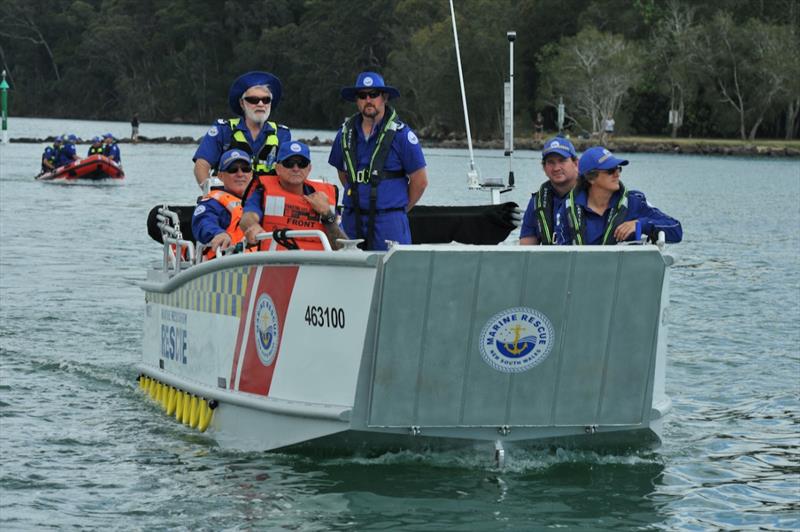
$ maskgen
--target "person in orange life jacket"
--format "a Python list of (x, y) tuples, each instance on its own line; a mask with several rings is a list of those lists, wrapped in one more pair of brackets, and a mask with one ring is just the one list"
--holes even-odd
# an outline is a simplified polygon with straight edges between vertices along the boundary
[(386, 85), (382, 76), (374, 72), (363, 72), (358, 75), (355, 86), (342, 88), (340, 92), (344, 99), (356, 103), (358, 112), (347, 119), (340, 128), (331, 148), (328, 163), (337, 169), (340, 180), (344, 187), (342, 227), (350, 237), (364, 239), (364, 250), (387, 250), (387, 240), (405, 244), (411, 244), (411, 234), (407, 214), (421, 198), (428, 184), (426, 163), (418, 138), (408, 125), (399, 120), (396, 112), (388, 103), (389, 99), (399, 97), (400, 93), (396, 88)]
[(88, 149), (87, 156), (98, 155), (103, 155), (105, 150), (103, 144), (104, 140), (101, 136), (96, 136), (92, 138), (92, 143)]
[(531, 198), (525, 213), (520, 231), (520, 245), (534, 245), (569, 244), (567, 221), (561, 214), (561, 207), (568, 193), (575, 186), (578, 176), (578, 158), (573, 144), (566, 138), (557, 136), (545, 141), (542, 151), (542, 168), (548, 179)]
[(119, 164), (121, 164), (121, 156), (119, 146), (117, 145), (116, 140), (112, 133), (108, 132), (103, 135), (104, 141), (104, 150), (103, 154)]
[(578, 162), (580, 177), (577, 185), (569, 194), (562, 207), (562, 216), (567, 216), (571, 242), (576, 245), (613, 245), (627, 240), (638, 241), (642, 235), (648, 235), (651, 241), (655, 241), (659, 232), (663, 231), (667, 242), (676, 243), (682, 241), (682, 228), (680, 222), (657, 209), (648, 202), (642, 192), (627, 189), (620, 179), (622, 167), (628, 165), (629, 161), (615, 157), (612, 152), (600, 145), (587, 149)]
[(212, 259), (218, 248), (225, 249), (244, 240), (244, 234), (238, 226), (242, 213), (242, 197), (247, 186), (252, 178), (252, 167), (249, 155), (243, 151), (234, 149), (224, 153), (221, 158), (219, 177), (222, 182), (223, 187), (212, 187), (208, 194), (200, 199), (192, 217), (192, 231), (197, 241), (210, 246), (207, 257)]
[[(249, 243), (255, 243), (258, 234), (264, 232), (273, 232), (279, 229), (299, 230), (308, 229), (317, 229), (323, 231), (333, 249), (338, 249), (343, 246), (336, 240), (348, 238), (336, 223), (335, 207), (338, 199), (338, 189), (332, 184), (306, 180), (311, 170), (310, 151), (307, 145), (300, 142), (293, 141), (281, 145), (278, 153), (276, 168), (277, 175), (263, 175), (258, 177), (245, 201), (244, 212), (240, 225), (246, 236)], [(295, 238), (294, 242), (302, 249), (323, 249), (318, 239)]]
[(275, 76), (267, 72), (253, 71), (242, 75), (235, 80), (229, 89), (228, 100), (229, 105), (236, 117), (229, 119), (219, 118), (207, 132), (193, 156), (195, 177), (199, 187), (203, 189), (211, 171), (217, 169), (221, 154), (230, 149), (241, 149), (250, 155), (255, 174), (273, 173), (277, 151), (280, 145), (291, 141), (291, 133), (288, 127), (269, 121), (271, 111), (276, 109), (281, 99), (282, 87), (280, 80)]

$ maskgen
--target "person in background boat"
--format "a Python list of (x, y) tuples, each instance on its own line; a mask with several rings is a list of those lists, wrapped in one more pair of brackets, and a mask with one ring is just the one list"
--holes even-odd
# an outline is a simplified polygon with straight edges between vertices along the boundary
[(98, 155), (103, 155), (105, 151), (104, 144), (103, 145), (104, 139), (100, 136), (96, 136), (92, 138), (92, 142), (88, 150), (87, 156)]
[(104, 143), (104, 149), (103, 154), (117, 163), (121, 165), (121, 156), (119, 147), (113, 134), (109, 132), (103, 135)]
[(276, 156), (279, 146), (292, 140), (289, 127), (268, 120), (270, 114), (279, 104), (282, 93), (282, 85), (278, 78), (267, 72), (253, 71), (242, 75), (234, 81), (229, 90), (228, 103), (236, 118), (220, 119), (207, 131), (193, 157), (195, 178), (202, 191), (212, 170), (216, 171), (222, 153), (233, 148), (245, 151), (250, 155), (255, 175), (274, 173)]
[(63, 142), (61, 148), (58, 152), (57, 156), (56, 167), (62, 166), (76, 160), (80, 160), (80, 156), (76, 152), (75, 144), (78, 140), (77, 135), (72, 134), (62, 136)]
[[(334, 250), (343, 246), (336, 239), (348, 239), (337, 223), (335, 210), (338, 200), (338, 188), (333, 184), (307, 180), (311, 170), (310, 149), (305, 143), (293, 141), (281, 145), (277, 156), (276, 175), (258, 175), (245, 201), (244, 212), (240, 226), (250, 243), (256, 243), (256, 236), (262, 232), (275, 232), (281, 230), (322, 230)], [(322, 250), (322, 245), (317, 238), (299, 238), (288, 239), (278, 236), (278, 249), (293, 249)], [(268, 249), (270, 241), (262, 241), (259, 249)]]
[(520, 245), (553, 244), (569, 244), (567, 221), (563, 216), (561, 208), (568, 194), (576, 184), (578, 176), (578, 157), (573, 144), (566, 138), (557, 136), (545, 141), (542, 151), (542, 168), (548, 180), (541, 185), (538, 192), (532, 195), (523, 218), (519, 241)]
[(192, 217), (192, 231), (197, 241), (210, 246), (205, 255), (207, 259), (215, 258), (217, 248), (224, 249), (244, 241), (244, 233), (238, 226), (242, 216), (242, 197), (253, 176), (250, 155), (241, 150), (234, 149), (224, 152), (220, 160), (220, 170), (218, 174), (220, 186), (212, 186), (209, 192), (199, 200)]
[(389, 99), (399, 97), (400, 93), (396, 88), (386, 85), (382, 76), (373, 72), (361, 72), (354, 86), (341, 89), (341, 95), (345, 100), (355, 102), (358, 112), (345, 120), (338, 132), (332, 146), (328, 162), (336, 168), (344, 188), (342, 227), (350, 237), (364, 239), (363, 248), (369, 250), (387, 250), (387, 240), (411, 245), (411, 235), (407, 213), (421, 198), (428, 184), (425, 159), (418, 138), (408, 125), (400, 121), (396, 112), (388, 103)]
[(652, 206), (642, 192), (627, 189), (620, 179), (622, 167), (628, 165), (629, 161), (617, 158), (607, 149), (600, 145), (588, 149), (581, 157), (578, 165), (580, 177), (577, 185), (569, 194), (562, 207), (562, 215), (567, 217), (571, 243), (578, 245), (612, 245), (625, 241), (639, 241), (644, 234), (655, 243), (659, 232), (663, 231), (667, 242), (676, 243), (682, 241), (682, 228), (680, 222)]
[(134, 114), (131, 121), (131, 127), (132, 129), (131, 134), (131, 138), (132, 142), (136, 143), (138, 142), (139, 128), (140, 123), (139, 121), (138, 114)]
[(59, 135), (55, 137), (52, 146), (46, 146), (42, 156), (40, 175), (56, 168), (56, 164), (59, 152), (61, 148), (63, 137)]

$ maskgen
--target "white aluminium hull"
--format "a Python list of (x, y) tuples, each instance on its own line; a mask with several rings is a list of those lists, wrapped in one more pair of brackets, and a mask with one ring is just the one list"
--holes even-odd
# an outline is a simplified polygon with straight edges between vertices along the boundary
[[(665, 258), (655, 246), (600, 248), (561, 248), (436, 245), (432, 246), (397, 246), (387, 253), (295, 251), (236, 255), (196, 265), (174, 276), (154, 270), (145, 284), (146, 310), (141, 374), (163, 389), (162, 403), (170, 414), (167, 389), (175, 389), (216, 405), (207, 430), (222, 446), (247, 450), (268, 450), (292, 446), (348, 449), (437, 447), (499, 441), (518, 445), (635, 446), (658, 444), (662, 419), (671, 406), (664, 392), (666, 328), (662, 323), (669, 297)], [(539, 335), (539, 340), (518, 341), (522, 329)]]

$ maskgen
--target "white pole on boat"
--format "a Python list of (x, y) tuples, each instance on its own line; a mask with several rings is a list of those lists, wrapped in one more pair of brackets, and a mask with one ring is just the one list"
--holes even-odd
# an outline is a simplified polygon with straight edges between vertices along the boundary
[(468, 187), (471, 189), (477, 189), (481, 188), (478, 178), (478, 173), (475, 167), (474, 157), (467, 105), (460, 54), (455, 15), (454, 11), (453, 0), (449, 1), (453, 29), (458, 70), (466, 129), (470, 161), (470, 169), (467, 174), (468, 180)]
[(0, 81), (0, 104), (2, 115), (2, 144), (8, 144), (7, 118), (8, 114), (7, 109), (7, 93), (9, 86), (6, 80), (6, 71), (2, 70), (2, 81)]
[(509, 102), (509, 110), (507, 118), (508, 126), (508, 145), (506, 154), (509, 158), (509, 166), (508, 187), (514, 187), (515, 179), (513, 169), (514, 137), (514, 42), (516, 38), (516, 31), (509, 31), (507, 34), (510, 50), (510, 61)]

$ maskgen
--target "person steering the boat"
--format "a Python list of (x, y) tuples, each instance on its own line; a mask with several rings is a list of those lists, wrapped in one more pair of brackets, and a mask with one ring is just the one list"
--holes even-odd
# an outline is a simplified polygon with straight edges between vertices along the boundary
[(63, 137), (59, 135), (54, 138), (52, 146), (46, 146), (42, 156), (40, 175), (55, 169), (59, 151), (60, 151), (63, 139)]
[(578, 159), (576, 151), (572, 143), (564, 137), (556, 136), (546, 141), (543, 146), (541, 163), (544, 172), (548, 179), (531, 198), (524, 215), (520, 233), (519, 245), (533, 245), (540, 244), (547, 245), (570, 244), (565, 218), (559, 214), (568, 193), (574, 188), (578, 177)]
[(235, 149), (244, 151), (250, 156), (255, 175), (273, 173), (279, 146), (291, 140), (291, 133), (287, 126), (268, 120), (270, 114), (279, 104), (282, 93), (282, 85), (277, 77), (267, 72), (250, 71), (237, 78), (230, 87), (228, 97), (229, 105), (236, 117), (226, 119), (220, 118), (211, 127), (201, 141), (193, 157), (195, 178), (202, 191), (207, 186), (211, 171), (217, 172), (221, 155), (228, 150)]
[(581, 157), (578, 166), (580, 176), (576, 187), (569, 192), (559, 214), (567, 218), (570, 240), (575, 245), (612, 245), (625, 241), (639, 241), (642, 235), (647, 235), (652, 242), (656, 241), (659, 232), (664, 231), (666, 242), (675, 243), (682, 241), (682, 228), (679, 221), (665, 214), (650, 204), (642, 192), (627, 189), (620, 179), (622, 167), (628, 165), (630, 161), (618, 158), (602, 145), (589, 148)]
[(218, 176), (223, 186), (215, 186), (199, 200), (192, 217), (192, 232), (199, 243), (209, 246), (205, 254), (206, 261), (215, 258), (217, 249), (223, 250), (244, 240), (244, 232), (238, 227), (242, 216), (242, 197), (252, 177), (252, 169), (250, 155), (241, 150), (234, 149), (224, 152), (220, 160), (220, 170)]
[(120, 150), (115, 138), (112, 133), (108, 132), (103, 135), (104, 146), (103, 147), (103, 154), (107, 157), (119, 164), (121, 164), (121, 155)]
[[(279, 234), (284, 230), (320, 230), (326, 235), (332, 249), (338, 249), (342, 246), (336, 239), (348, 239), (337, 223), (335, 210), (338, 200), (338, 189), (334, 184), (307, 180), (312, 167), (309, 147), (304, 143), (293, 141), (281, 145), (277, 156), (276, 175), (258, 175), (245, 201), (244, 212), (240, 225), (249, 243), (254, 244), (258, 235), (263, 232), (279, 232), (275, 239), (278, 243), (277, 250), (291, 249), (322, 250), (322, 243), (316, 238), (285, 238)], [(270, 240), (261, 240), (260, 249), (265, 250), (269, 248)]]
[(355, 85), (341, 89), (341, 95), (345, 100), (355, 102), (358, 112), (346, 119), (339, 130), (333, 143), (328, 162), (337, 169), (340, 180), (344, 188), (342, 224), (344, 231), (352, 238), (364, 239), (363, 248), (367, 250), (388, 250), (386, 240), (410, 245), (412, 241), (407, 213), (421, 198), (428, 184), (426, 163), (418, 138), (408, 125), (399, 120), (397, 113), (388, 103), (389, 99), (399, 97), (400, 93), (396, 88), (386, 85), (382, 76), (374, 72), (363, 72), (358, 75)]

